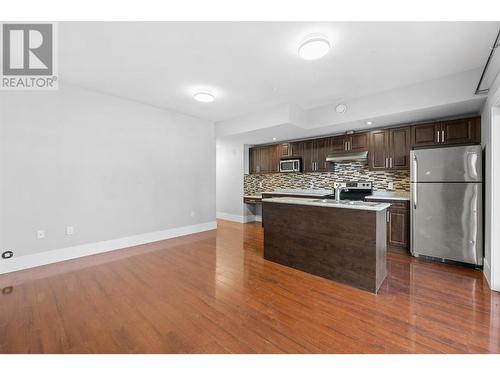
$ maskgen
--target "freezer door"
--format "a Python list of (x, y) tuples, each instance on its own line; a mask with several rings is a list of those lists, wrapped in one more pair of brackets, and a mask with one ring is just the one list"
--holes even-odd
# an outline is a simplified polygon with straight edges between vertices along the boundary
[(476, 146), (467, 146), (451, 147), (430, 149), (412, 150), (410, 155), (411, 165), (411, 182), (482, 182), (482, 150), (480, 145)]
[(422, 255), (479, 265), (483, 263), (482, 212), (482, 183), (411, 183), (411, 197), (412, 201), (411, 210), (411, 253), (416, 256)]

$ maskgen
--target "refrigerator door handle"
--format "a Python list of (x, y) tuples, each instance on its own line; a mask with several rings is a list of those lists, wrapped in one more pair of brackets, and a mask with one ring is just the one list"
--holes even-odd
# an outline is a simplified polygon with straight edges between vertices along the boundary
[(414, 209), (417, 209), (417, 184), (415, 183), (413, 183), (413, 203)]
[(476, 183), (474, 186), (474, 190), (472, 200), (472, 226), (470, 235), (471, 235), (470, 243), (473, 247), (475, 250), (476, 259), (476, 263), (480, 262), (479, 261), (479, 257), (477, 253), (477, 248), (478, 226), (478, 187)]
[(476, 179), (477, 179), (478, 175), (477, 170), (477, 154), (472, 152), (467, 154), (467, 158), (469, 163), (469, 171), (468, 169), (471, 178)]
[(415, 210), (417, 207), (417, 170), (418, 166), (417, 159), (416, 155), (414, 153), (412, 163), (413, 161), (413, 174), (412, 178), (413, 184), (413, 204)]

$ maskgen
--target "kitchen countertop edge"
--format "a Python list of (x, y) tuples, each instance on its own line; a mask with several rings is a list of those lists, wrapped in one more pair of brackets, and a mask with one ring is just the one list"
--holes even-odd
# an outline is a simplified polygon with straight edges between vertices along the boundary
[(305, 198), (283, 197), (278, 198), (266, 198), (261, 201), (264, 202), (283, 204), (288, 204), (303, 205), (333, 208), (350, 209), (370, 211), (382, 211), (390, 207), (390, 203), (381, 203), (376, 206), (356, 206), (337, 204), (331, 204), (319, 202), (315, 202), (315, 199)]

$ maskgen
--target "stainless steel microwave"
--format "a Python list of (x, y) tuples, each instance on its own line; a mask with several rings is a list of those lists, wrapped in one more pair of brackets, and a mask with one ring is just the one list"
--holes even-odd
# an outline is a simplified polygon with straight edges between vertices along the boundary
[(286, 159), (284, 160), (280, 160), (280, 163), (279, 168), (280, 172), (300, 172), (301, 170), (301, 160), (299, 159)]

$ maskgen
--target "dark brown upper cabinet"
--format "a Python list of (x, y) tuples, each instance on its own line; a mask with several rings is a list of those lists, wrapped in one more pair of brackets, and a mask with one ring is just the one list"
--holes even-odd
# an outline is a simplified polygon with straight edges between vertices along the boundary
[(290, 158), (302, 158), (303, 172), (322, 172), (329, 171), (331, 164), (325, 161), (327, 156), (331, 152), (368, 151), (368, 165), (371, 170), (388, 170), (409, 169), (409, 152), (410, 148), (427, 147), (437, 147), (445, 145), (474, 144), (480, 143), (480, 117), (470, 117), (461, 119), (438, 121), (404, 127), (374, 130), (369, 132), (364, 132), (270, 145), (251, 147), (249, 153), (250, 173), (270, 173), (279, 172), (279, 159)]
[(440, 128), (440, 123), (428, 123), (426, 124), (415, 125), (411, 127), (412, 139), (412, 147), (429, 146), (438, 145), (438, 136)]
[(389, 132), (385, 130), (377, 130), (370, 132), (369, 151), (369, 168), (372, 170), (384, 170), (388, 168), (389, 150)]
[(338, 136), (330, 137), (329, 146), (330, 153), (331, 152), (347, 151), (347, 140), (345, 135), (341, 135), (343, 136)]
[(347, 136), (348, 147), (348, 151), (368, 151), (369, 147), (369, 133), (365, 132), (367, 133), (355, 133)]
[(396, 128), (377, 130), (370, 132), (369, 151), (369, 169), (375, 170), (409, 169), (410, 131), (410, 127), (404, 127), (400, 128)]
[(354, 133), (352, 134), (330, 137), (330, 146), (329, 148), (330, 152), (351, 151), (367, 151), (369, 143), (369, 133)]
[(249, 169), (250, 173), (274, 173), (279, 171), (279, 166), (278, 147), (275, 145), (269, 145), (267, 146), (263, 146), (253, 147), (249, 149)]
[(303, 141), (298, 141), (290, 143), (291, 147), (291, 157), (294, 158), (299, 158), (303, 156), (304, 146), (305, 142)]
[(260, 173), (260, 147), (253, 147), (249, 149), (249, 173), (252, 174)]
[(473, 144), (480, 143), (480, 129), (481, 125), (479, 116), (474, 117), (436, 122), (416, 125), (412, 126), (412, 148), (447, 145), (466, 144)]
[(411, 144), (410, 127), (404, 127), (398, 128), (389, 129), (389, 165), (390, 169), (410, 169), (410, 162), (409, 158), (410, 148)]
[(303, 172), (323, 172), (328, 170), (328, 164), (326, 161), (327, 152), (328, 154), (330, 147), (330, 138), (318, 138), (320, 139), (315, 139), (304, 141), (302, 146), (302, 154)]
[(304, 172), (311, 172), (315, 171), (314, 164), (315, 159), (314, 154), (314, 147), (313, 149), (314, 144), (313, 140), (306, 140), (308, 141), (303, 141), (301, 145), (302, 153), (302, 168)]
[(328, 153), (330, 153), (331, 145), (331, 137), (327, 138), (322, 138), (314, 140), (314, 145), (316, 149), (316, 153), (314, 154), (315, 158), (315, 171), (319, 172), (323, 172), (328, 171), (329, 164), (326, 160)]
[(277, 145), (278, 150), (278, 154), (279, 158), (287, 158), (292, 156), (292, 144), (290, 143), (285, 143)]
[(440, 135), (440, 140), (441, 144), (464, 144), (479, 143), (481, 142), (480, 135), (480, 130), (481, 126), (480, 117), (471, 117), (473, 118), (460, 119), (441, 122)]

